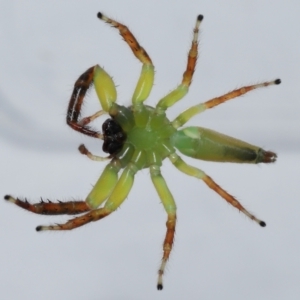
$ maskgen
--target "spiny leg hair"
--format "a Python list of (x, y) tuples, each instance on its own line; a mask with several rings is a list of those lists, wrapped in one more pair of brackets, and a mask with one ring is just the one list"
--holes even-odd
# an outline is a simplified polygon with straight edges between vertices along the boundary
[(4, 199), (24, 209), (37, 214), (48, 215), (61, 215), (65, 214), (70, 215), (80, 214), (89, 211), (90, 209), (85, 201), (71, 201), (63, 202), (58, 199), (58, 203), (54, 203), (47, 199), (47, 202), (42, 199), (39, 203), (32, 204), (28, 202), (26, 198), (25, 199), (15, 198), (9, 195), (5, 195)]

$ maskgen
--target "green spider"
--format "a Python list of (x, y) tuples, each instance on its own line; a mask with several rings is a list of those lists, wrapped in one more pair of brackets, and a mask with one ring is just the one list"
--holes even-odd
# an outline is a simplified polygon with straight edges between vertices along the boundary
[[(142, 70), (132, 98), (132, 106), (128, 107), (121, 106), (116, 103), (117, 94), (115, 85), (111, 77), (98, 65), (91, 67), (77, 79), (69, 104), (67, 115), (67, 124), (77, 131), (89, 136), (103, 140), (103, 151), (110, 154), (107, 158), (94, 155), (83, 145), (79, 145), (79, 151), (93, 160), (99, 161), (110, 160), (100, 177), (85, 201), (73, 201), (53, 203), (50, 201), (31, 204), (27, 201), (7, 195), (5, 199), (29, 211), (39, 214), (53, 215), (64, 214), (74, 215), (83, 214), (68, 221), (64, 224), (37, 227), (36, 231), (55, 230), (70, 230), (94, 221), (98, 221), (112, 213), (121, 205), (128, 195), (133, 185), (135, 175), (140, 169), (149, 168), (152, 181), (164, 207), (167, 214), (167, 230), (163, 246), (163, 257), (158, 273), (157, 289), (162, 290), (165, 267), (173, 245), (176, 221), (176, 205), (173, 197), (161, 173), (160, 168), (164, 159), (168, 158), (177, 169), (186, 174), (204, 181), (207, 186), (212, 189), (233, 206), (263, 227), (267, 224), (250, 213), (232, 196), (225, 191), (201, 170), (185, 163), (180, 156), (176, 153), (176, 149), (185, 155), (202, 160), (221, 162), (250, 163), (270, 163), (275, 161), (277, 157), (275, 153), (202, 127), (186, 127), (178, 130), (194, 116), (202, 112), (255, 89), (281, 83), (280, 79), (240, 88), (221, 96), (191, 107), (182, 113), (171, 122), (166, 116), (166, 110), (184, 97), (188, 92), (195, 69), (198, 53), (198, 36), (200, 23), (203, 19), (202, 15), (198, 15), (193, 32), (193, 38), (188, 57), (186, 69), (183, 75), (182, 82), (172, 91), (160, 100), (155, 107), (147, 106), (143, 104), (150, 94), (154, 80), (154, 67), (148, 54), (140, 45), (127, 27), (99, 13), (98, 18), (118, 29), (120, 34), (142, 64)], [(93, 84), (103, 110), (91, 116), (80, 119), (81, 109), (86, 92)], [(86, 125), (100, 116), (107, 113), (111, 116), (102, 125), (102, 134)], [(124, 169), (119, 179), (118, 174), (121, 169)]]

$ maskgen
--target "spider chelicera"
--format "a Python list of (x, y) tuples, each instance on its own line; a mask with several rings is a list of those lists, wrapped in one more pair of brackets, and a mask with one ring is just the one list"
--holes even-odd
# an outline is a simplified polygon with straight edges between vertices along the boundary
[[(73, 201), (53, 203), (49, 201), (31, 204), (25, 199), (21, 199), (6, 195), (5, 199), (29, 211), (39, 214), (53, 215), (66, 214), (70, 215), (83, 214), (62, 224), (36, 227), (36, 231), (55, 230), (70, 230), (94, 221), (98, 221), (112, 213), (121, 205), (128, 195), (133, 185), (135, 175), (140, 169), (149, 168), (152, 181), (167, 214), (166, 231), (165, 239), (163, 243), (163, 255), (161, 264), (159, 268), (157, 287), (160, 291), (163, 287), (163, 276), (168, 258), (172, 249), (175, 231), (176, 219), (176, 205), (173, 197), (161, 173), (160, 168), (164, 159), (168, 158), (178, 170), (190, 176), (200, 179), (229, 203), (261, 226), (266, 226), (265, 222), (258, 219), (244, 208), (238, 201), (219, 186), (207, 175), (203, 171), (184, 162), (180, 156), (176, 153), (176, 149), (185, 155), (202, 160), (221, 162), (248, 163), (254, 164), (275, 162), (277, 157), (275, 153), (202, 127), (181, 127), (194, 116), (202, 112), (255, 89), (281, 83), (280, 79), (240, 88), (226, 94), (189, 108), (171, 122), (166, 116), (166, 110), (184, 97), (188, 92), (195, 69), (198, 53), (198, 40), (199, 26), (203, 19), (202, 15), (198, 15), (193, 32), (193, 38), (188, 56), (186, 69), (181, 82), (176, 88), (160, 100), (155, 108), (142, 104), (148, 97), (152, 88), (154, 79), (154, 66), (148, 54), (140, 45), (126, 26), (98, 13), (97, 17), (119, 30), (120, 34), (131, 49), (133, 53), (142, 64), (142, 70), (132, 98), (132, 106), (128, 107), (121, 106), (116, 103), (117, 94), (115, 85), (111, 77), (98, 65), (92, 67), (82, 74), (76, 82), (69, 104), (67, 114), (67, 124), (75, 130), (86, 135), (103, 140), (103, 151), (109, 154), (108, 158), (94, 155), (83, 145), (79, 145), (79, 151), (93, 160), (99, 161), (110, 160), (85, 201)], [(103, 110), (88, 117), (80, 118), (81, 109), (86, 92), (93, 84)], [(105, 121), (102, 127), (102, 134), (87, 125), (103, 114), (109, 114), (110, 118)], [(118, 172), (123, 169), (122, 175), (118, 179)]]

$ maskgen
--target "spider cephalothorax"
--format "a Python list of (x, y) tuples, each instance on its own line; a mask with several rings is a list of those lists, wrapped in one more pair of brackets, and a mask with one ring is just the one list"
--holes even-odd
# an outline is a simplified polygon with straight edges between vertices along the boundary
[[(116, 103), (117, 95), (115, 85), (111, 77), (98, 65), (90, 68), (79, 77), (75, 84), (68, 107), (67, 118), (67, 124), (75, 130), (92, 137), (104, 140), (103, 151), (109, 153), (109, 157), (102, 157), (91, 154), (84, 145), (80, 145), (79, 151), (93, 160), (101, 161), (111, 159), (85, 201), (53, 202), (44, 202), (32, 204), (24, 200), (7, 195), (5, 199), (23, 208), (35, 213), (52, 215), (59, 214), (83, 214), (63, 224), (44, 226), (38, 226), (36, 231), (51, 230), (70, 230), (90, 222), (102, 219), (117, 209), (127, 197), (133, 185), (135, 173), (144, 168), (149, 168), (151, 178), (167, 214), (167, 230), (163, 246), (163, 255), (161, 265), (158, 272), (157, 287), (160, 291), (163, 287), (163, 276), (166, 264), (172, 249), (176, 223), (176, 205), (172, 195), (161, 173), (160, 168), (164, 159), (168, 158), (179, 171), (201, 180), (224, 199), (262, 227), (266, 226), (265, 222), (261, 221), (248, 211), (232, 196), (225, 191), (201, 170), (185, 163), (177, 153), (178, 149), (182, 154), (198, 159), (221, 162), (250, 163), (270, 163), (275, 161), (277, 157), (275, 153), (202, 127), (181, 127), (195, 115), (255, 89), (281, 83), (280, 79), (240, 88), (226, 94), (189, 108), (171, 122), (166, 116), (166, 110), (172, 106), (187, 94), (191, 83), (196, 64), (198, 53), (198, 35), (200, 23), (203, 19), (202, 14), (197, 17), (192, 43), (188, 55), (187, 65), (181, 83), (172, 91), (160, 100), (155, 108), (143, 104), (149, 95), (153, 85), (154, 77), (154, 67), (149, 56), (126, 26), (98, 13), (98, 18), (110, 24), (117, 29), (134, 54), (143, 65), (137, 85), (132, 97), (132, 106), (127, 108)], [(81, 109), (86, 92), (93, 84), (103, 110), (89, 117), (80, 119)], [(101, 133), (87, 125), (106, 112), (112, 117), (105, 121)], [(121, 169), (123, 169), (121, 176), (117, 175)]]

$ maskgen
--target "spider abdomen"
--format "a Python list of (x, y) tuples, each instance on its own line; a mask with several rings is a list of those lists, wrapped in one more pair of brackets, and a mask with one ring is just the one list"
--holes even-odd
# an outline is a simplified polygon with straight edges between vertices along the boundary
[(188, 156), (198, 159), (210, 161), (223, 162), (248, 163), (258, 163), (265, 162), (263, 163), (275, 162), (277, 155), (270, 151), (266, 151), (261, 148), (237, 139), (209, 129), (201, 127), (186, 127), (176, 132), (173, 136), (172, 141), (177, 149), (182, 153)]

